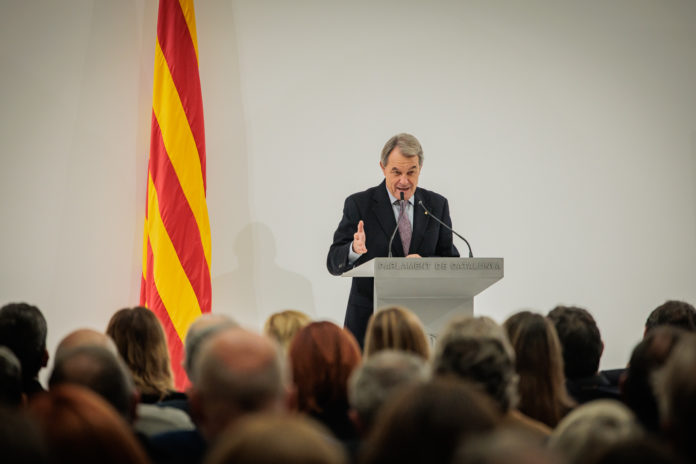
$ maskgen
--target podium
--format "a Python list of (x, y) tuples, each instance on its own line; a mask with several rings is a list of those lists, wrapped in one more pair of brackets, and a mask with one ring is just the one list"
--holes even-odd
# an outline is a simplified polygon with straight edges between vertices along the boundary
[(420, 318), (429, 337), (433, 341), (447, 322), (456, 315), (473, 315), (473, 301), (474, 297), (504, 277), (504, 258), (455, 258), (433, 257), (431, 258), (375, 258), (343, 274), (342, 277), (374, 277), (374, 310), (387, 306), (400, 305), (410, 309)]

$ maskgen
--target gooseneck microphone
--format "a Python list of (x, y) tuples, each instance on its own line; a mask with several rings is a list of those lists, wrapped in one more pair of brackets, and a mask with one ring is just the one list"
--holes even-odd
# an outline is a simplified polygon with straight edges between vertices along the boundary
[[(388, 256), (390, 259), (392, 256), (392, 244), (399, 225), (397, 219), (397, 223), (392, 234), (391, 235), (388, 246), (389, 251)], [(400, 199), (402, 207), (403, 207), (404, 197), (404, 193), (400, 191)]]
[(434, 219), (439, 223), (445, 227), (465, 242), (469, 250), (469, 258), (473, 258), (473, 255), (471, 247), (468, 241), (462, 236), (430, 212), (423, 203), (423, 202), (419, 200), (418, 203), (424, 210), (426, 215), (428, 215)]

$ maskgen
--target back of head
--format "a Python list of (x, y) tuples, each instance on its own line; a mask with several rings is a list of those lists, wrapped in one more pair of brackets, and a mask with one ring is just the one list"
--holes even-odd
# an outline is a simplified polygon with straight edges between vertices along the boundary
[(303, 327), (307, 325), (311, 322), (311, 318), (306, 314), (302, 312), (294, 310), (287, 310), (275, 313), (268, 317), (264, 326), (264, 334), (272, 338), (278, 342), (283, 350), (287, 350), (290, 343), (295, 334)]
[(113, 340), (109, 336), (102, 332), (87, 328), (81, 328), (71, 332), (62, 339), (56, 348), (55, 355), (56, 358), (60, 357), (63, 352), (79, 346), (101, 346), (111, 351), (118, 356), (119, 354), (118, 350)]
[(515, 407), (518, 401), (517, 390), (518, 376), (515, 371), (515, 360), (513, 350), (502, 328), (490, 318), (465, 316), (454, 319), (448, 324), (439, 338), (433, 363), (433, 371), (436, 376), (452, 376), (469, 381), (482, 387), (495, 401), (503, 412)]
[(539, 443), (534, 440), (529, 440), (525, 434), (509, 429), (497, 429), (492, 432), (483, 436), (476, 440), (471, 440), (460, 447), (451, 464), (560, 464), (565, 461), (560, 460), (556, 455), (551, 453)]
[(687, 332), (674, 326), (662, 326), (652, 329), (636, 346), (633, 351), (626, 371), (622, 389), (622, 398), (626, 405), (631, 408), (645, 428), (652, 432), (658, 432), (660, 428), (658, 405), (654, 387), (654, 374), (663, 367), (672, 352), (673, 348)]
[(383, 350), (364, 360), (364, 361), (350, 376), (348, 389), (350, 405), (358, 414), (363, 429), (369, 429), (372, 425), (377, 414), (382, 405), (400, 389), (411, 384), (425, 382), (428, 378), (428, 367), (422, 358), (410, 353), (393, 350)]
[(56, 359), (49, 383), (51, 389), (64, 384), (75, 384), (83, 386), (96, 393), (104, 399), (128, 422), (132, 422), (134, 418), (134, 407), (135, 387), (129, 371), (119, 356), (105, 346), (84, 345), (61, 350)]
[(207, 457), (205, 464), (273, 464), (277, 463), (296, 464), (343, 464), (347, 462), (345, 455), (339, 444), (329, 438), (330, 433), (317, 423), (301, 416), (288, 416), (252, 415), (242, 419), (225, 431)]
[(238, 327), (237, 323), (229, 317), (223, 314), (213, 313), (205, 313), (200, 316), (190, 325), (185, 338), (185, 351), (184, 368), (189, 379), (192, 383), (195, 382), (194, 375), (195, 368), (194, 366), (197, 354), (205, 340), (216, 333), (224, 329)]
[(600, 360), (603, 350), (603, 344), (599, 329), (593, 317), (587, 310), (576, 307), (558, 306), (548, 313), (549, 319), (554, 323), (562, 348), (565, 374), (567, 379), (575, 379), (593, 376), (598, 372)]
[(144, 395), (152, 396), (156, 400), (161, 399), (174, 388), (166, 337), (159, 321), (154, 313), (148, 309), (143, 307), (119, 309), (112, 317), (108, 324), (106, 332), (114, 341), (120, 354), (130, 370), (139, 391)]
[(475, 387), (463, 381), (450, 379), (437, 379), (427, 383), (407, 387), (386, 404), (378, 417), (365, 447), (364, 464), (389, 462), (418, 463), (441, 463), (450, 462), (457, 447), (475, 435), (492, 430), (499, 422), (499, 413), (491, 401)]
[(666, 325), (670, 325), (678, 327), (688, 331), (696, 331), (696, 309), (690, 304), (686, 302), (674, 300), (669, 300), (652, 311), (645, 323), (645, 335), (657, 326)]
[(425, 359), (429, 358), (430, 350), (428, 341), (421, 322), (414, 313), (403, 307), (395, 306), (381, 309), (370, 317), (366, 333), (364, 356), (368, 357), (383, 349), (392, 349), (410, 352), (420, 356)]
[(22, 401), (22, 369), (19, 361), (12, 351), (5, 347), (0, 345), (0, 407), (16, 407), (21, 405)]
[(566, 390), (561, 347), (554, 327), (551, 321), (542, 315), (526, 311), (522, 311), (505, 320), (504, 327), (515, 350), (516, 362), (516, 370), (519, 376), (519, 388), (520, 402), (518, 408), (526, 415), (544, 423), (550, 427), (554, 427), (573, 405)]
[(46, 440), (53, 462), (58, 463), (84, 464), (97, 462), (105, 464), (115, 463), (148, 463), (145, 453), (135, 436), (117, 412), (95, 393), (83, 387), (75, 385), (61, 385), (48, 392), (35, 396), (30, 404), (30, 411), (37, 420)]
[(286, 380), (283, 363), (277, 345), (267, 338), (240, 328), (230, 328), (219, 331), (204, 342), (196, 359), (194, 375), (196, 381), (190, 395), (191, 406), (201, 417), (200, 428), (208, 438), (214, 437), (235, 420), (244, 415), (253, 412), (279, 409), (283, 403), (286, 385)]
[(693, 438), (696, 434), (696, 374), (696, 335), (689, 333), (683, 335), (674, 347), (664, 366), (655, 376), (655, 388), (657, 395), (663, 429), (665, 434), (683, 456), (691, 462), (696, 461), (696, 443)]
[(596, 460), (611, 444), (624, 440), (643, 436), (643, 430), (631, 411), (621, 403), (613, 400), (596, 400), (580, 406), (565, 417), (552, 432), (548, 445), (551, 450), (566, 458), (569, 464), (582, 464)]
[(37, 307), (24, 303), (11, 303), (0, 308), (0, 344), (9, 348), (19, 360), (22, 367), (23, 380), (25, 385), (31, 380), (36, 378), (39, 371), (45, 364), (46, 360), (45, 353), (46, 347), (47, 325), (44, 316)]
[(344, 410), (348, 409), (347, 388), (348, 378), (360, 362), (361, 356), (359, 347), (353, 336), (347, 331), (330, 322), (324, 321), (310, 323), (296, 334), (290, 346), (289, 355), (293, 373), (293, 379), (297, 388), (299, 411), (321, 413), (335, 409)]

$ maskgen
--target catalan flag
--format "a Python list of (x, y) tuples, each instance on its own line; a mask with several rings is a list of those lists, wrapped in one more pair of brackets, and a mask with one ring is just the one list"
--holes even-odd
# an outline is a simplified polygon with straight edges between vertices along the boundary
[(183, 357), (183, 340), (190, 324), (202, 313), (209, 312), (211, 304), (211, 280), (210, 276), (211, 244), (206, 198), (206, 161), (203, 110), (198, 67), (198, 50), (193, 0), (160, 0), (159, 6), (154, 67), (153, 106), (148, 174), (141, 294), (141, 303), (156, 313), (166, 332), (176, 387), (180, 389), (188, 382), (181, 364)]

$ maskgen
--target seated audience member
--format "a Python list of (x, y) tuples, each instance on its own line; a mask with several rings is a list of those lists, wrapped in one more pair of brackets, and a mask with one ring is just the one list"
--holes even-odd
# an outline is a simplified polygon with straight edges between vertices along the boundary
[(696, 397), (696, 335), (689, 333), (683, 335), (674, 347), (671, 354), (662, 369), (655, 376), (655, 388), (658, 400), (663, 434), (681, 456), (689, 462), (696, 462)]
[(276, 344), (266, 337), (238, 328), (229, 327), (218, 331), (204, 341), (194, 359), (193, 383), (189, 397), (191, 413), (198, 427), (197, 431), (172, 432), (153, 437), (150, 442), (153, 461), (165, 463), (200, 463), (209, 443), (214, 443), (225, 428), (246, 415), (257, 412), (282, 412), (286, 410), (289, 384), (282, 357)]
[(548, 450), (541, 444), (527, 440), (525, 436), (509, 429), (496, 430), (469, 441), (459, 448), (451, 464), (564, 464), (563, 460), (558, 456)]
[(406, 386), (427, 381), (429, 377), (428, 367), (422, 358), (412, 353), (388, 349), (381, 351), (366, 359), (354, 370), (349, 379), (348, 392), (353, 421), (363, 436), (369, 432), (382, 405), (398, 391)]
[(679, 328), (667, 325), (653, 328), (649, 331), (638, 345), (633, 350), (628, 367), (625, 372), (621, 390), (622, 400), (636, 415), (638, 419), (647, 431), (659, 434), (660, 428), (658, 405), (654, 387), (654, 375), (666, 362), (669, 358), (673, 348), (687, 332)]
[(185, 398), (185, 395), (175, 392), (166, 338), (162, 326), (154, 313), (148, 309), (143, 307), (119, 309), (112, 317), (108, 324), (106, 332), (114, 341), (121, 356), (130, 370), (140, 395), (140, 402), (150, 404), (176, 398)]
[(670, 325), (678, 327), (691, 332), (696, 331), (696, 310), (691, 304), (681, 301), (669, 300), (652, 311), (646, 321), (644, 335), (648, 335), (649, 331), (658, 326), (665, 325)]
[(430, 354), (430, 347), (421, 322), (415, 314), (408, 309), (398, 306), (394, 306), (381, 309), (372, 315), (368, 323), (365, 339), (364, 357), (368, 357), (384, 349), (394, 349), (413, 353), (427, 360)]
[(561, 347), (553, 323), (544, 316), (527, 311), (522, 311), (508, 318), (503, 325), (514, 349), (516, 370), (519, 376), (518, 390), (520, 398), (518, 409), (527, 416), (542, 422), (552, 428), (574, 407), (574, 401), (567, 395)]
[(338, 443), (330, 439), (330, 433), (318, 423), (302, 416), (250, 415), (224, 431), (220, 438), (205, 460), (205, 464), (274, 464), (278, 463), (291, 464), (346, 464), (347, 460), (344, 452)]
[(644, 431), (631, 411), (621, 403), (615, 400), (604, 399), (590, 402), (580, 406), (567, 415), (552, 432), (547, 445), (552, 451), (565, 458), (568, 464), (581, 464), (592, 463), (613, 444), (625, 440), (643, 437)]
[(22, 368), (22, 390), (29, 397), (44, 390), (37, 378), (41, 368), (47, 365), (49, 356), (46, 347), (47, 325), (44, 316), (37, 307), (24, 303), (11, 303), (0, 308), (0, 345), (4, 345), (12, 351), (18, 359)]
[(275, 313), (268, 317), (264, 325), (264, 334), (269, 337), (277, 341), (284, 352), (287, 352), (288, 347), (294, 335), (303, 327), (312, 322), (310, 317), (305, 313), (295, 310), (287, 310)]
[(24, 401), (22, 385), (22, 374), (20, 362), (11, 350), (4, 346), (0, 346), (0, 407), (11, 408), (15, 408), (21, 406)]
[(592, 464), (687, 464), (687, 461), (681, 459), (663, 443), (652, 437), (642, 437), (619, 441), (610, 445), (603, 451), (598, 459)]
[(299, 330), (291, 342), (288, 353), (297, 395), (297, 407), (299, 411), (305, 413), (327, 426), (338, 439), (350, 445), (357, 439), (356, 430), (348, 415), (349, 406), (347, 391), (348, 378), (361, 361), (360, 347), (351, 333), (328, 321), (311, 323)]
[(553, 322), (562, 347), (566, 384), (569, 394), (580, 404), (596, 399), (604, 398), (619, 399), (618, 376), (609, 376), (599, 371), (600, 359), (604, 348), (599, 329), (593, 317), (587, 310), (575, 307), (558, 306), (548, 313), (549, 319)]
[(49, 456), (45, 441), (37, 424), (33, 417), (28, 416), (23, 410), (0, 407), (0, 447), (3, 464), (44, 464), (53, 463)]
[[(150, 436), (172, 430), (189, 430), (195, 428), (187, 414), (177, 409), (149, 404), (138, 404), (138, 395), (129, 370), (113, 347), (107, 342), (108, 336), (100, 334), (103, 339), (96, 338), (97, 333), (84, 337), (84, 332), (79, 337), (85, 345), (75, 345), (71, 348), (66, 348), (64, 344), (56, 351), (55, 364), (48, 385), (52, 389), (59, 385), (68, 384), (75, 384), (83, 386), (98, 394), (117, 410), (128, 423), (133, 425), (134, 430), (146, 436)], [(72, 333), (69, 337), (75, 342), (76, 338)]]
[(462, 381), (450, 379), (435, 379), (430, 382), (411, 386), (401, 391), (385, 405), (379, 416), (365, 445), (361, 462), (365, 464), (390, 463), (449, 463), (458, 447), (466, 443), (476, 435), (493, 430), (499, 422), (499, 412), (491, 400), (474, 386)]
[(237, 323), (229, 317), (223, 314), (215, 313), (205, 313), (200, 316), (190, 325), (185, 338), (185, 358), (183, 364), (184, 369), (190, 381), (193, 382), (194, 368), (195, 359), (200, 348), (205, 341), (213, 335), (220, 331), (225, 329), (238, 327)]
[(93, 463), (108, 464), (145, 463), (149, 462), (143, 449), (125, 422), (111, 406), (95, 393), (79, 385), (61, 385), (46, 393), (35, 395), (30, 404), (30, 412), (37, 420), (45, 438), (52, 462), (56, 464), (81, 464)]
[(439, 337), (433, 362), (433, 372), (436, 377), (450, 377), (468, 381), (478, 386), (492, 398), (503, 415), (501, 425), (524, 433), (538, 443), (544, 442), (550, 433), (550, 428), (544, 424), (525, 415), (516, 409), (519, 400), (517, 386), (519, 378), (515, 370), (515, 361), (514, 352), (502, 327), (488, 317), (459, 316), (451, 320)]

